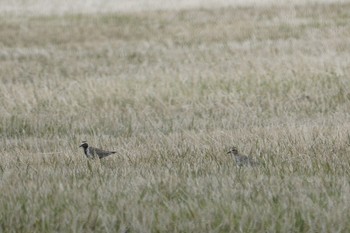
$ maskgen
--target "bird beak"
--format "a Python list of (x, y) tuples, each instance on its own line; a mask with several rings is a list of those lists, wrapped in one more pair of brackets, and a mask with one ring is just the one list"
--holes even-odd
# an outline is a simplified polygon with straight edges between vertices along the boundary
[(82, 144), (78, 147), (82, 147), (83, 144)]
[(227, 154), (230, 154), (231, 152), (232, 151), (228, 151)]

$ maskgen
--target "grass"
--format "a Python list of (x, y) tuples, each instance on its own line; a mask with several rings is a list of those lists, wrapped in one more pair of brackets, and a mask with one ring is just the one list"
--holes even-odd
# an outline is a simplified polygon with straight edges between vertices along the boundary
[[(350, 3), (288, 6), (270, 6), (119, 13), (33, 16), (9, 15), (0, 18), (0, 155), (0, 232), (349, 232), (350, 202), (349, 114), (350, 100), (348, 55), (350, 51)], [(252, 155), (263, 163), (260, 167), (238, 169), (226, 153), (233, 144), (243, 153)], [(87, 160), (78, 146), (83, 139), (95, 146), (114, 150), (118, 153), (101, 161)]]

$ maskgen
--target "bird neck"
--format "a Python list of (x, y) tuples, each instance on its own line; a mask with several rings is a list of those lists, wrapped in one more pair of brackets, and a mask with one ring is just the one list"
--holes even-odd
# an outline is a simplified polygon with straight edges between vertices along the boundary
[(84, 147), (83, 150), (84, 148), (84, 152), (87, 157), (88, 154), (87, 153), (88, 147)]

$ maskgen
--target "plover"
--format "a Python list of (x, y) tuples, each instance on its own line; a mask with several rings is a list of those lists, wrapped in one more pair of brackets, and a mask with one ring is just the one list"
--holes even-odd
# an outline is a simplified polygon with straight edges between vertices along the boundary
[(234, 156), (236, 164), (236, 165), (240, 167), (245, 166), (254, 166), (259, 164), (260, 163), (256, 161), (250, 157), (243, 155), (239, 153), (237, 148), (236, 147), (232, 147), (227, 153), (228, 154)]
[(83, 141), (79, 147), (83, 147), (84, 151), (85, 154), (87, 158), (97, 158), (101, 159), (112, 154), (117, 153), (114, 151), (106, 151), (98, 148), (90, 147), (86, 141)]

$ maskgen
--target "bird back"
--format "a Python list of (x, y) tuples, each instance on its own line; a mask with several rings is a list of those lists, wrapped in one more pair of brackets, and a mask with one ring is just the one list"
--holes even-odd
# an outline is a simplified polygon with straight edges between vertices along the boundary
[(90, 149), (89, 152), (91, 153), (92, 157), (97, 157), (97, 155), (100, 159), (108, 156), (117, 152), (113, 151), (106, 151), (98, 148), (90, 147), (88, 148)]

